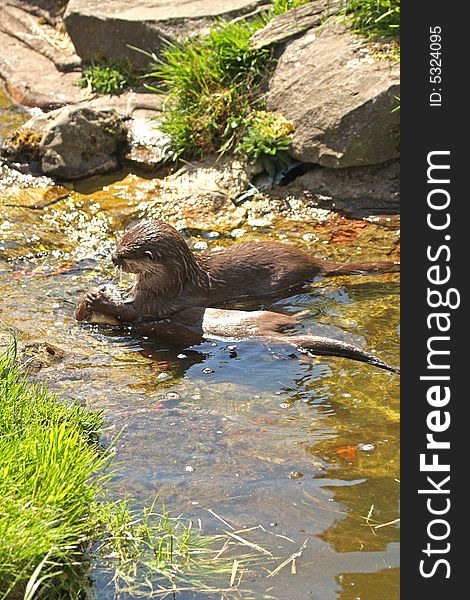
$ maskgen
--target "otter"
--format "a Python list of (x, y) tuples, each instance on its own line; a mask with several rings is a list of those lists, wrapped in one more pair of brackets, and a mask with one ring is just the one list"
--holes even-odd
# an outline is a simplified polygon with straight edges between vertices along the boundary
[[(368, 351), (348, 343), (323, 336), (299, 334), (289, 334), (298, 324), (298, 320), (307, 310), (293, 316), (267, 311), (246, 311), (199, 307), (193, 307), (180, 310), (168, 318), (151, 321), (140, 320), (132, 324), (131, 330), (136, 333), (157, 338), (161, 341), (166, 341), (183, 346), (194, 346), (207, 339), (216, 339), (230, 341), (239, 341), (253, 339), (278, 347), (295, 348), (300, 354), (336, 356), (367, 363), (398, 374), (399, 370)], [(112, 325), (120, 325), (114, 317), (92, 310), (84, 297), (77, 308), (77, 318), (92, 323), (106, 323)], [(109, 290), (108, 294), (118, 294), (117, 290)]]
[(242, 298), (257, 299), (271, 297), (296, 288), (317, 275), (335, 275), (395, 272), (399, 270), (398, 264), (393, 262), (354, 262), (342, 263), (316, 258), (293, 246), (275, 242), (250, 242), (198, 254), (192, 252), (181, 235), (173, 227), (158, 220), (147, 220), (139, 223), (126, 232), (120, 240), (112, 256), (112, 263), (123, 271), (136, 274), (136, 284), (123, 296), (117, 295), (107, 286), (91, 290), (86, 297), (86, 305), (99, 313), (104, 313), (120, 322), (132, 323), (140, 319), (157, 319), (191, 307), (212, 307)]

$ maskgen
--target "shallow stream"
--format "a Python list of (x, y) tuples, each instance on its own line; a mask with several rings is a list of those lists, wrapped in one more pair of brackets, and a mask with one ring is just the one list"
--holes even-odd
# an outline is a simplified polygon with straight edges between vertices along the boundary
[[(171, 348), (148, 339), (75, 322), (72, 311), (79, 296), (90, 286), (115, 277), (108, 253), (126, 220), (102, 212), (100, 184), (60, 200), (65, 188), (51, 187), (14, 189), (0, 193), (3, 205), (11, 204), (0, 226), (0, 320), (18, 331), (25, 341), (50, 344), (63, 350), (63, 357), (43, 367), (37, 375), (64, 399), (74, 398), (92, 408), (104, 410), (109, 424), (108, 441), (121, 431), (117, 442), (118, 474), (110, 484), (116, 499), (127, 495), (145, 503), (159, 493), (172, 513), (201, 524), (205, 533), (228, 529), (214, 513), (236, 529), (260, 526), (250, 537), (280, 557), (241, 584), (250, 598), (372, 600), (398, 600), (399, 420), (399, 376), (365, 364), (339, 358), (298, 359), (282, 354), (257, 342), (207, 342), (191, 349)], [(399, 364), (399, 275), (389, 275), (319, 278), (304, 287), (303, 292), (265, 304), (236, 304), (237, 308), (265, 308), (292, 313), (309, 309), (301, 324), (306, 331), (326, 334), (359, 344), (393, 364)], [(365, 257), (384, 258), (379, 239), (396, 240), (396, 226), (376, 227), (367, 247), (355, 239), (333, 246), (308, 237), (309, 224), (286, 225), (282, 233), (272, 228), (246, 228), (244, 239), (280, 239), (300, 245), (310, 252), (347, 260), (352, 253)], [(210, 247), (235, 242), (231, 234), (185, 231), (189, 244)], [(118, 181), (104, 188), (116, 213), (136, 199), (129, 188), (124, 197)], [(290, 564), (270, 579), (265, 574), (308, 541), (292, 575)], [(99, 600), (112, 598), (100, 573), (96, 573)]]

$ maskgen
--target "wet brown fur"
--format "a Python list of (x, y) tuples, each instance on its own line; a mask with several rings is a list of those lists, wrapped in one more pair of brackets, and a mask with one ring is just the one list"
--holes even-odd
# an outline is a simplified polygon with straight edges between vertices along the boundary
[(122, 294), (111, 285), (91, 289), (80, 301), (76, 311), (76, 318), (81, 321), (119, 325), (132, 323), (133, 331), (185, 346), (197, 344), (208, 337), (237, 340), (256, 339), (273, 344), (294, 347), (304, 353), (339, 356), (368, 363), (394, 372), (398, 371), (371, 353), (350, 344), (329, 338), (309, 335), (290, 335), (285, 332), (294, 328), (299, 318), (266, 311), (252, 311), (226, 310), (206, 307), (244, 297), (253, 298), (270, 296), (290, 289), (319, 274), (349, 274), (361, 272), (388, 272), (397, 270), (397, 264), (374, 262), (336, 263), (315, 258), (294, 247), (274, 242), (242, 244), (198, 255), (193, 254), (180, 234), (172, 227), (158, 221), (145, 221), (129, 230), (119, 242), (113, 256), (113, 263), (124, 271), (136, 274), (136, 284), (126, 293)]
[(105, 291), (95, 291), (87, 297), (89, 305), (124, 322), (133, 322), (138, 319), (151, 319), (163, 317), (185, 308), (197, 306), (214, 306), (241, 298), (264, 298), (285, 292), (300, 285), (317, 275), (338, 275), (371, 272), (379, 273), (399, 271), (398, 264), (391, 262), (359, 262), (339, 263), (316, 258), (293, 246), (275, 242), (250, 242), (199, 254), (193, 254), (184, 239), (173, 227), (158, 220), (142, 222), (130, 229), (120, 240), (112, 257), (113, 263), (124, 271), (136, 274), (136, 282), (121, 301), (108, 297)]

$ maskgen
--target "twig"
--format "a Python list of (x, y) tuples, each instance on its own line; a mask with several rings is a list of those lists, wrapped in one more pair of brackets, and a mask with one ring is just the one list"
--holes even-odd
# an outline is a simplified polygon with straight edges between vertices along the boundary
[(382, 524), (376, 525), (375, 524), (374, 529), (378, 529), (386, 526), (394, 524), (400, 521), (400, 518), (398, 518), (393, 520)]
[(230, 587), (233, 587), (238, 568), (238, 561), (235, 559), (234, 558), (232, 569), (231, 576), (229, 584)]
[(271, 552), (254, 543), (250, 542), (247, 540), (231, 532), (227, 531), (225, 531), (226, 534), (240, 542), (245, 545), (265, 554), (272, 557), (273, 555)]
[[(271, 572), (266, 576), (268, 577), (272, 577), (278, 574), (281, 569), (290, 563), (295, 561), (295, 559), (300, 557), (301, 556), (303, 551), (306, 546), (308, 540), (305, 540), (303, 544), (299, 550), (295, 553), (293, 553), (290, 557), (285, 560), (277, 567)], [(295, 575), (296, 571), (295, 567), (292, 567), (295, 572)]]
[(205, 509), (212, 515), (223, 523), (233, 531), (236, 529), (225, 520), (217, 514), (211, 509)]

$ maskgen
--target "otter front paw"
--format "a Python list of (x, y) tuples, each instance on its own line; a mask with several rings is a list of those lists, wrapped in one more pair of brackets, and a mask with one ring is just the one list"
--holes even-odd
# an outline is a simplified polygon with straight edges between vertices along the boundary
[(115, 308), (116, 304), (112, 297), (112, 290), (110, 290), (109, 286), (104, 285), (90, 289), (80, 300), (75, 313), (75, 318), (80, 321), (85, 321), (90, 322), (95, 321), (96, 313), (105, 313), (111, 308)]

